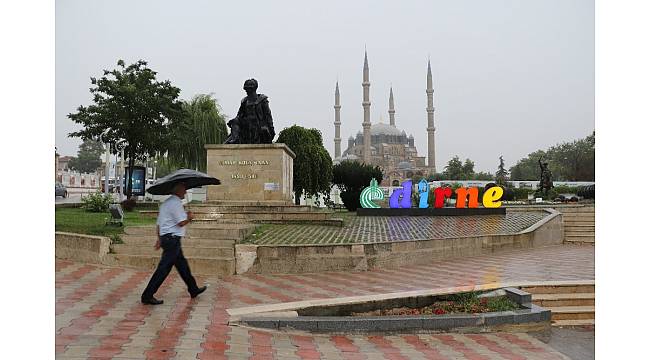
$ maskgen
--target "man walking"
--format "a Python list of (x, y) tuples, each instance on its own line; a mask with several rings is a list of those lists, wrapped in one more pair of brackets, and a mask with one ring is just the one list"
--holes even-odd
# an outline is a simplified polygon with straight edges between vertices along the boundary
[(198, 287), (194, 278), (191, 273), (187, 260), (182, 253), (181, 244), (181, 239), (185, 234), (185, 226), (192, 221), (193, 217), (191, 212), (185, 212), (183, 207), (182, 200), (186, 193), (186, 187), (184, 183), (177, 183), (174, 188), (172, 194), (160, 207), (157, 223), (157, 231), (158, 239), (155, 246), (156, 249), (163, 248), (162, 257), (146, 288), (141, 296), (141, 302), (144, 304), (157, 305), (164, 302), (153, 297), (154, 295), (174, 266), (187, 286), (190, 296), (194, 298), (206, 290), (206, 286)]

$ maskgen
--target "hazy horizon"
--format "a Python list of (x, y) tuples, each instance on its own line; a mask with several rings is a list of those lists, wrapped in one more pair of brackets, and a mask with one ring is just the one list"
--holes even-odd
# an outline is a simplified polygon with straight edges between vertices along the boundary
[(61, 155), (76, 155), (79, 139), (69, 139), (66, 134), (79, 128), (66, 117), (80, 105), (90, 105), (90, 77), (100, 76), (103, 69), (115, 69), (118, 58), (130, 63), (144, 58), (157, 73), (159, 81), (168, 79), (181, 89), (181, 98), (187, 100), (199, 93), (212, 93), (229, 118), (236, 114), (244, 80), (253, 76), (260, 82), (259, 92), (269, 96), (276, 132), (294, 124), (321, 129), (326, 149), (334, 155), (334, 88), (338, 79), (341, 96), (341, 148), (345, 151), (348, 137), (360, 132), (363, 116), (361, 87), (364, 46), (367, 50), (370, 72), (371, 123), (388, 122), (388, 96), (391, 83), (394, 91), (397, 127), (414, 136), (419, 156), (427, 156), (426, 71), (429, 56), (433, 74), (436, 136), (436, 164), (439, 172), (453, 155), (474, 160), (476, 171), (495, 172), (501, 154), (509, 167), (532, 151), (588, 136), (594, 129), (594, 1), (468, 1), (442, 2), (334, 1), (306, 6), (297, 1), (216, 3), (207, 1), (76, 2), (65, 0), (56, 2), (56, 144)]

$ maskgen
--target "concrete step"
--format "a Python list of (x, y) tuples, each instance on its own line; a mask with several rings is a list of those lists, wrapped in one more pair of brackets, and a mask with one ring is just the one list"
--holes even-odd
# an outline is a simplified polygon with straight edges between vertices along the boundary
[(533, 303), (542, 307), (555, 307), (578, 306), (595, 306), (595, 293), (561, 293), (559, 294), (534, 294), (532, 297)]
[(586, 230), (595, 231), (595, 224), (565, 224), (565, 230), (568, 229), (579, 231)]
[(563, 213), (562, 215), (564, 219), (593, 219), (595, 218), (595, 214), (593, 213)]
[(576, 207), (574, 208), (565, 208), (559, 209), (557, 210), (564, 214), (587, 213), (595, 213), (595, 208), (593, 207)]
[[(220, 224), (217, 226), (210, 226), (210, 224), (191, 224), (187, 226), (186, 235), (192, 237), (197, 237), (221, 239), (228, 239), (239, 240), (243, 239), (250, 234), (254, 232), (256, 226), (252, 224)], [(124, 229), (125, 234), (130, 235), (141, 235), (156, 236), (156, 226), (129, 226)]]
[(253, 212), (266, 213), (279, 213), (314, 212), (326, 211), (316, 207), (308, 206), (287, 205), (265, 206), (267, 205), (251, 206), (223, 205), (204, 204), (197, 205), (192, 205), (190, 210), (195, 213), (202, 212), (229, 213), (249, 213)]
[(596, 218), (593, 216), (574, 216), (562, 215), (562, 219), (565, 223), (569, 222), (596, 222)]
[(579, 293), (595, 293), (595, 285), (587, 284), (569, 284), (567, 285), (554, 285), (532, 286), (526, 286), (521, 288), (521, 289), (534, 295), (536, 294), (540, 294)]
[(557, 326), (561, 327), (566, 326), (566, 327), (577, 326), (586, 326), (595, 325), (595, 319), (582, 319), (580, 320), (557, 320), (553, 321), (551, 325), (553, 326)]
[(244, 219), (252, 222), (281, 221), (279, 220), (290, 221), (312, 221), (327, 220), (331, 214), (324, 212), (285, 212), (271, 213), (251, 212), (243, 213), (245, 212), (233, 213), (203, 213), (198, 211), (194, 213), (197, 218), (202, 220), (211, 219)]
[(595, 235), (593, 234), (566, 234), (565, 232), (565, 242), (572, 242), (581, 243), (579, 242), (588, 243), (595, 243)]
[(593, 222), (564, 222), (563, 224), (565, 228), (574, 228), (572, 227), (579, 228), (577, 227), (586, 228), (590, 228), (595, 229), (595, 222), (591, 221)]
[[(187, 257), (205, 257), (209, 258), (228, 257), (234, 257), (234, 246), (210, 247), (201, 246), (199, 247), (188, 246), (184, 242), (182, 248), (183, 254)], [(134, 255), (141, 255), (160, 256), (161, 250), (156, 250), (152, 244), (142, 245), (119, 244), (115, 244), (111, 246), (112, 251), (117, 254)]]
[[(235, 274), (235, 258), (214, 258), (192, 257), (186, 257), (188, 261), (191, 270), (193, 274), (208, 275), (227, 276)], [(110, 254), (107, 261), (108, 265), (121, 266), (125, 266), (152, 271), (156, 268), (161, 256), (140, 255)]]
[(211, 200), (203, 203), (205, 205), (233, 206), (295, 206), (294, 202), (282, 200), (266, 200), (262, 202), (258, 201), (240, 200)]
[[(196, 237), (184, 237), (181, 241), (183, 247), (233, 247), (236, 241), (232, 239), (216, 239)], [(125, 245), (142, 246), (149, 246), (153, 247), (156, 241), (155, 235), (122, 235), (121, 238)]]
[(563, 307), (546, 307), (546, 309), (551, 310), (551, 320), (574, 320), (595, 319), (595, 306), (567, 306)]
[(565, 228), (565, 235), (574, 235), (579, 236), (586, 235), (595, 236), (595, 232), (593, 229), (581, 228), (574, 228), (568, 227), (570, 228)]
[(565, 243), (580, 244), (595, 244), (595, 238), (577, 238), (571, 237), (573, 238), (565, 238)]
[(567, 218), (563, 217), (563, 223), (568, 224), (582, 225), (580, 224), (588, 225), (594, 225), (595, 223), (595, 219), (593, 218)]
[(254, 220), (234, 219), (203, 219), (195, 220), (194, 223), (210, 224), (214, 224), (214, 226), (218, 226), (217, 224), (239, 223), (243, 223), (266, 224), (305, 224), (312, 225), (333, 226), (337, 226), (342, 227), (344, 224), (344, 220), (339, 218), (330, 218), (326, 219), (318, 219), (316, 220), (312, 219), (308, 220), (294, 219), (280, 219), (262, 220), (258, 219)]

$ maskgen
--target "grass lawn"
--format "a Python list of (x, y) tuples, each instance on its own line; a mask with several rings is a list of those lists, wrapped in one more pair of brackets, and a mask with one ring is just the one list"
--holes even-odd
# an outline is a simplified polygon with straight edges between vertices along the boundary
[[(55, 210), (55, 230), (57, 231), (78, 233), (91, 235), (108, 236), (123, 233), (123, 227), (112, 225), (105, 225), (106, 219), (110, 218), (110, 212), (98, 213), (88, 212), (80, 208), (59, 208)], [(134, 212), (124, 212), (124, 226), (149, 225), (156, 223), (156, 218), (143, 216), (136, 210)]]

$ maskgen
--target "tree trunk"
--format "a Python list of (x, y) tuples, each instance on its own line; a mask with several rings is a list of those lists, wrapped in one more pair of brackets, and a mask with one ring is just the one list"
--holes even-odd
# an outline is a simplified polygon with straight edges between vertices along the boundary
[(297, 191), (295, 193), (295, 205), (300, 205), (301, 192)]

